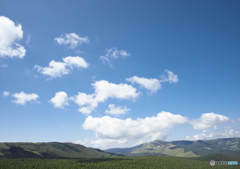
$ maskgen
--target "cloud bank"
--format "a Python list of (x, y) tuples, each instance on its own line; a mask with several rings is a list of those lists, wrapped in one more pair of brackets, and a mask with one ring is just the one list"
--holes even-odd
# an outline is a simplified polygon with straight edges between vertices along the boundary
[(151, 138), (152, 140), (159, 139), (163, 139), (165, 136), (165, 132), (170, 129), (174, 126), (181, 125), (187, 123), (188, 121), (187, 117), (184, 117), (180, 115), (176, 115), (169, 112), (162, 111), (156, 115), (158, 116), (147, 117), (143, 119), (139, 118), (135, 120), (128, 118), (124, 120), (107, 116), (101, 117), (96, 117), (88, 116), (83, 124), (83, 129), (88, 130), (93, 130), (98, 140), (90, 142), (95, 145), (102, 146), (105, 144), (112, 143), (122, 144), (127, 142), (133, 139), (136, 140), (140, 138)]
[(208, 139), (223, 138), (240, 137), (240, 131), (238, 130), (234, 130), (230, 127), (226, 126), (224, 127), (224, 131), (220, 132), (212, 132), (208, 130), (203, 130), (203, 132), (199, 134), (194, 135), (193, 137), (187, 136), (186, 137), (187, 140), (199, 140)]
[[(186, 124), (191, 124), (195, 130), (204, 128), (208, 127), (212, 127), (216, 130), (218, 130), (216, 124), (226, 122), (229, 118), (225, 116), (212, 113), (205, 113), (198, 119), (191, 120), (187, 117), (182, 116), (178, 114), (173, 114), (169, 112), (162, 111), (156, 115), (158, 116), (147, 117), (143, 119), (139, 118), (135, 120), (128, 118), (123, 120), (118, 118), (113, 118), (108, 116), (100, 117), (96, 117), (88, 116), (82, 126), (86, 130), (91, 130), (95, 132), (96, 140), (91, 141), (91, 145), (92, 144), (97, 147), (105, 147), (106, 145), (115, 146), (115, 147), (133, 141), (137, 142), (139, 140), (152, 140), (160, 139), (164, 140), (167, 136), (168, 131), (175, 126)], [(231, 128), (225, 128), (225, 132), (219, 132), (215, 133), (207, 132), (207, 130), (200, 134), (195, 135), (192, 137), (187, 136), (186, 139), (191, 140), (203, 139), (221, 137), (232, 137), (240, 135), (239, 131), (230, 129)]]

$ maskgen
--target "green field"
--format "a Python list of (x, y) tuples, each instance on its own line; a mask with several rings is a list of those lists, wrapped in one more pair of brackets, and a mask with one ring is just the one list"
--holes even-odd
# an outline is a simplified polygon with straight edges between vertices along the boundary
[[(240, 168), (240, 165), (234, 166), (213, 166), (215, 167), (210, 166), (210, 160), (206, 159), (203, 161), (199, 161), (198, 158), (194, 159), (166, 156), (141, 156), (139, 157), (123, 157), (101, 158), (96, 158), (74, 159), (65, 159), (43, 158), (17, 158), (13, 159), (5, 158), (0, 158), (0, 168), (3, 169), (102, 169), (107, 168), (118, 169), (129, 169), (133, 168), (140, 169), (162, 169), (160, 168), (167, 169), (192, 169), (199, 168), (197, 169), (218, 168)], [(210, 157), (213, 158), (215, 157)], [(203, 160), (205, 159), (200, 159)]]

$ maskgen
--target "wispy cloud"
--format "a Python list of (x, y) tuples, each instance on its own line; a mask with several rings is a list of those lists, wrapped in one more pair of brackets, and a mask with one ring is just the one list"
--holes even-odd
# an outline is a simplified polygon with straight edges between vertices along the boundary
[(127, 58), (125, 57), (131, 56), (131, 54), (126, 52), (127, 51), (120, 49), (122, 50), (117, 50), (117, 49), (116, 47), (112, 47), (114, 48), (106, 49), (106, 55), (104, 56), (100, 56), (100, 60), (104, 61), (103, 62), (104, 64), (106, 60), (113, 69), (113, 66), (110, 61), (109, 58), (113, 58), (116, 59), (120, 57), (121, 56), (123, 58)]
[(103, 62), (104, 64), (106, 60), (109, 64), (110, 66), (111, 67), (113, 68), (113, 66), (108, 58), (109, 57), (104, 56), (100, 56), (100, 60), (104, 61)]
[(6, 68), (4, 67), (8, 67), (8, 65), (6, 64), (1, 63), (1, 67)]
[(85, 141), (77, 140), (76, 143), (77, 144), (85, 145), (88, 141), (88, 139), (83, 140)]
[(75, 33), (71, 33), (63, 35), (62, 35), (59, 37), (53, 39), (60, 45), (66, 45), (73, 49), (80, 45), (84, 43), (88, 43), (89, 41), (88, 36), (80, 37)]
[(28, 35), (26, 41), (26, 45), (29, 47), (31, 47), (31, 43), (30, 45), (31, 39), (31, 35)]
[(9, 96), (10, 92), (8, 91), (4, 91), (3, 94), (4, 98), (5, 97)]

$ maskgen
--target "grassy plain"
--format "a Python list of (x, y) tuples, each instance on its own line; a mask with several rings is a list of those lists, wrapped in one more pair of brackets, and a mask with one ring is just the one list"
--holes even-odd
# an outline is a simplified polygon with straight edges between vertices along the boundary
[(230, 169), (236, 168), (240, 168), (240, 165), (234, 166), (213, 166), (215, 167), (210, 166), (210, 162), (209, 158), (217, 159), (221, 160), (226, 157), (219, 156), (219, 154), (215, 154), (211, 156), (199, 159), (199, 157), (195, 158), (186, 158), (167, 156), (149, 156), (127, 157), (121, 157), (101, 158), (97, 158), (65, 159), (57, 158), (59, 159), (53, 158), (15, 158), (9, 159), (11, 158), (0, 158), (0, 168), (7, 169), (132, 169), (176, 169), (202, 169), (215, 168), (219, 169), (232, 168)]

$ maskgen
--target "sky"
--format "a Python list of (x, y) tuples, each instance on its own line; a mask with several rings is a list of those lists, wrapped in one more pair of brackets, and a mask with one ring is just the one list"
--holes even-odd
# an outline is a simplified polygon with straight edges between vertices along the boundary
[(104, 149), (116, 147), (131, 147), (150, 141), (160, 139), (165, 141), (211, 139), (234, 137), (240, 137), (240, 46), (240, 13), (239, 8), (240, 2), (236, 0), (229, 1), (221, 0), (203, 1), (179, 0), (152, 0), (148, 1), (124, 0), (70, 0), (56, 1), (38, 0), (34, 1), (26, 0), (0, 0), (0, 112), (1, 122), (0, 142), (70, 142), (96, 148)]

